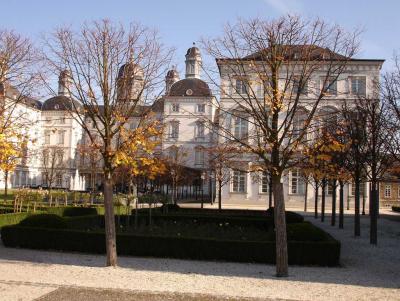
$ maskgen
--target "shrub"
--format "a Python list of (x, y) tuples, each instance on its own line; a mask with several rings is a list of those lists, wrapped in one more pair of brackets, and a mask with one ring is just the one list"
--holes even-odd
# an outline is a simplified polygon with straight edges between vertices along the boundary
[(95, 215), (98, 214), (98, 209), (94, 207), (47, 207), (46, 209), (49, 214), (55, 214), (59, 216), (67, 216), (71, 217), (76, 216)]
[(19, 224), (20, 226), (25, 227), (34, 227), (45, 228), (60, 229), (67, 228), (67, 224), (63, 218), (57, 215), (53, 214), (39, 214), (35, 215), (31, 215), (22, 220)]
[[(275, 263), (275, 243), (270, 241), (261, 242), (247, 241), (169, 237), (145, 236), (126, 234), (117, 234), (117, 250), (120, 255), (146, 256), (180, 258), (185, 259), (218, 260), (245, 262)], [(23, 247), (37, 249), (50, 249), (66, 251), (74, 251), (94, 253), (105, 253), (104, 232), (92, 232), (60, 229), (26, 228), (17, 225), (2, 227), (1, 232), (1, 237), (5, 246), (10, 247)], [(293, 241), (288, 241), (289, 264), (333, 266), (339, 264), (340, 250), (340, 242), (330, 238), (325, 241), (309, 241), (305, 242)]]
[[(301, 215), (297, 213), (289, 211), (287, 211), (285, 212), (286, 218), (286, 222), (287, 224), (292, 223), (300, 223), (304, 221), (304, 217)], [(274, 224), (274, 207), (271, 207), (266, 211), (267, 215), (271, 217)]]
[(68, 217), (81, 216), (93, 215), (97, 215), (97, 210), (96, 208), (86, 207), (65, 207), (65, 209), (63, 211), (62, 216)]
[(175, 204), (163, 204), (160, 208), (162, 212), (172, 212), (179, 211), (181, 209), (179, 205)]
[(396, 212), (400, 212), (400, 206), (392, 206), (392, 211)]
[(1, 214), (0, 217), (0, 227), (17, 224), (22, 220), (29, 216), (31, 214), (29, 213), (24, 212), (22, 213), (17, 213)]

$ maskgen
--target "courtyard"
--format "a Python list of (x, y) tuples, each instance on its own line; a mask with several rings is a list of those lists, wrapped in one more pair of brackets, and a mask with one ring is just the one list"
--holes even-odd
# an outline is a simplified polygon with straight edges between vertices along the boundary
[(353, 217), (350, 213), (345, 215), (345, 229), (341, 230), (314, 219), (308, 212), (304, 217), (342, 242), (341, 267), (309, 267), (291, 266), (289, 277), (284, 279), (276, 278), (273, 265), (167, 259), (136, 257), (119, 257), (119, 268), (104, 267), (104, 256), (84, 254), (41, 251), (0, 247), (0, 287), (3, 300), (119, 300), (123, 298), (127, 300), (353, 300), (399, 300), (400, 281), (398, 272), (400, 268), (400, 233), (399, 229), (400, 215), (383, 209), (379, 221), (379, 246), (370, 245), (368, 237), (369, 221), (367, 216), (362, 217), (362, 236), (358, 238), (353, 237)]

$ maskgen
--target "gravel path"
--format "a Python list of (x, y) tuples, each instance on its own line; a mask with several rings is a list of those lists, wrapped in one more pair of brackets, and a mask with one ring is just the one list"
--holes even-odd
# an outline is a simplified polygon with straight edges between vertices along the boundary
[[(33, 300), (41, 296), (46, 300), (71, 300), (71, 293), (75, 292), (86, 296), (85, 300), (103, 300), (96, 297), (99, 291), (92, 288), (108, 289), (112, 297), (124, 293), (128, 301), (132, 294), (144, 293), (149, 298), (144, 300), (156, 300), (149, 295), (171, 296), (178, 300), (182, 294), (190, 294), (195, 297), (205, 297), (196, 300), (206, 300), (211, 295), (215, 298), (250, 298), (296, 300), (400, 300), (400, 222), (383, 218), (379, 220), (379, 247), (370, 246), (368, 242), (368, 221), (366, 216), (362, 220), (362, 238), (353, 238), (352, 219), (348, 215), (345, 220), (346, 229), (342, 230), (331, 227), (328, 223), (322, 224), (311, 216), (306, 218), (330, 232), (335, 237), (342, 241), (342, 267), (331, 268), (311, 267), (290, 267), (290, 278), (284, 279), (274, 278), (274, 266), (258, 264), (246, 264), (131, 257), (119, 257), (119, 268), (104, 268), (104, 256), (65, 253), (6, 248), (0, 245), (0, 300)], [(119, 292), (114, 289), (124, 290)]]

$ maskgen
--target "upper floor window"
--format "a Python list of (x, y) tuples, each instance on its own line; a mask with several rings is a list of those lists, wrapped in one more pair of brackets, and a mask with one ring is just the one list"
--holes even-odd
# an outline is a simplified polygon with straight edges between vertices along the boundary
[(234, 170), (232, 173), (232, 192), (235, 192), (242, 193), (246, 192), (246, 172), (242, 171)]
[(239, 94), (247, 94), (247, 84), (244, 80), (238, 79), (236, 81), (236, 93)]
[(65, 124), (66, 122), (66, 120), (64, 116), (61, 116), (59, 119), (59, 123), (61, 124)]
[(234, 120), (234, 137), (239, 140), (247, 138), (248, 132), (248, 122), (246, 119), (239, 117), (235, 117)]
[(351, 77), (351, 95), (361, 96), (365, 96), (366, 94), (366, 77), (364, 76), (359, 76), (355, 77)]
[(205, 125), (203, 121), (200, 121), (196, 123), (196, 138), (204, 138), (205, 134)]
[(179, 104), (180, 103), (173, 103), (171, 106), (171, 111), (174, 112), (179, 112), (180, 107)]
[(292, 121), (292, 138), (296, 140), (305, 129), (305, 122), (306, 116), (303, 114), (295, 114)]
[(44, 141), (45, 139), (44, 143), (46, 144), (50, 144), (51, 131), (50, 130), (46, 130), (44, 133), (44, 139), (45, 137)]
[(58, 136), (58, 144), (60, 145), (64, 145), (65, 139), (65, 131), (59, 131)]
[(203, 149), (197, 148), (199, 149), (195, 149), (195, 165), (202, 166), (204, 166), (205, 153), (204, 153)]
[(391, 186), (392, 185), (389, 184), (385, 185), (384, 193), (384, 197), (387, 198), (391, 198)]
[(337, 95), (337, 82), (335, 78), (322, 78), (322, 84), (324, 85), (322, 88), (322, 90), (326, 95), (331, 96)]
[(291, 171), (290, 172), (290, 190), (291, 194), (304, 194), (304, 182), (298, 169), (296, 169)]
[(169, 136), (171, 138), (175, 138), (175, 139), (179, 137), (179, 122), (175, 121), (173, 121), (170, 123)]
[(300, 78), (296, 77), (293, 79), (292, 90), (293, 88), (292, 92), (294, 97), (299, 93), (301, 95), (307, 95), (308, 93), (308, 83), (306, 79), (304, 78)]
[(197, 112), (200, 113), (204, 113), (205, 111), (205, 104), (197, 104)]

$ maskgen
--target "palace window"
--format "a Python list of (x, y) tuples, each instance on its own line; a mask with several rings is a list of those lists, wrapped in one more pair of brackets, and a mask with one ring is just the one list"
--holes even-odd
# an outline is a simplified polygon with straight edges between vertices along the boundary
[(200, 166), (204, 166), (205, 156), (204, 150), (199, 148), (195, 149), (195, 165)]
[(179, 112), (180, 107), (179, 104), (180, 103), (175, 103), (171, 104), (171, 111), (174, 112)]
[(391, 188), (392, 188), (390, 184), (386, 184), (388, 185), (385, 185), (384, 193), (384, 197), (387, 198), (391, 198)]
[(44, 141), (45, 139), (44, 143), (46, 144), (50, 144), (50, 140), (51, 132), (50, 130), (46, 130), (44, 133), (44, 139), (45, 137)]
[(234, 170), (232, 173), (232, 192), (242, 193), (246, 192), (246, 172), (242, 171)]
[(198, 121), (196, 124), (196, 130), (195, 135), (196, 133), (196, 138), (204, 138), (205, 134), (205, 125), (203, 121)]
[(326, 95), (332, 95), (330, 96), (337, 95), (337, 83), (336, 79), (330, 79), (322, 78), (322, 84), (326, 84), (322, 87)]
[(237, 79), (236, 82), (236, 93), (239, 94), (247, 94), (247, 85), (245, 81), (240, 79)]
[(290, 177), (289, 175), (290, 181), (290, 190), (291, 194), (304, 194), (304, 182), (298, 169), (297, 169), (290, 171)]
[(234, 137), (239, 140), (247, 138), (248, 132), (248, 122), (247, 120), (240, 117), (234, 117)]
[(62, 187), (62, 174), (57, 174), (56, 177), (56, 186), (58, 187)]
[(351, 77), (351, 93), (352, 95), (361, 96), (365, 96), (366, 94), (366, 77), (364, 76), (358, 76), (356, 77)]
[[(365, 183), (361, 182), (360, 185), (360, 196), (363, 196), (365, 189)], [(354, 182), (350, 185), (352, 185), (352, 189), (351, 192), (352, 196), (355, 196), (355, 186), (356, 186)]]
[(260, 192), (263, 193), (268, 193), (269, 191), (269, 176), (268, 172), (264, 171), (261, 175), (261, 181)]
[(58, 144), (60, 145), (64, 145), (65, 139), (65, 131), (59, 131), (58, 136)]
[(197, 112), (200, 113), (204, 113), (205, 111), (205, 104), (197, 104)]
[(300, 95), (306, 96), (308, 93), (308, 82), (303, 77), (302, 82), (300, 82), (300, 78), (295, 77), (293, 80), (292, 89), (293, 97), (297, 97), (296, 96), (298, 92)]
[(179, 136), (179, 122), (177, 121), (173, 121), (170, 123), (170, 127), (169, 136), (171, 138), (177, 139)]

